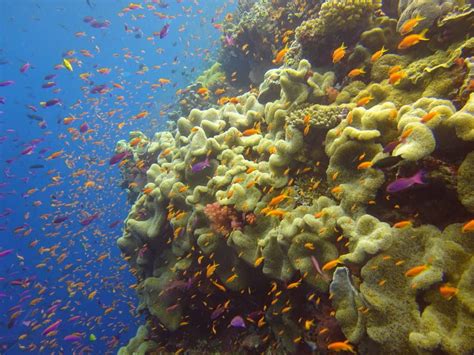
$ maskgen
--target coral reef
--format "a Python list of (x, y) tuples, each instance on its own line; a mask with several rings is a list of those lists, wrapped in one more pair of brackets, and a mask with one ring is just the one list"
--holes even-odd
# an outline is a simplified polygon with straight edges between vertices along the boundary
[[(129, 141), (119, 141), (116, 153), (128, 155), (120, 163), (125, 187), (133, 193), (133, 203), (118, 245), (137, 276), (138, 311), (145, 313), (149, 328), (141, 329), (122, 353), (156, 345), (156, 349), (235, 352), (240, 343), (250, 351), (277, 353), (327, 353), (333, 349), (357, 351), (364, 354), (387, 353), (419, 354), (428, 353), (468, 354), (474, 350), (469, 335), (474, 332), (473, 279), (473, 230), (464, 227), (474, 212), (474, 115), (472, 85), (473, 40), (461, 32), (445, 31), (450, 41), (442, 41), (441, 32), (472, 17), (470, 9), (454, 2), (399, 1), (400, 19), (383, 15), (380, 1), (329, 1), (304, 14), (295, 13), (294, 27), (286, 27), (293, 6), (279, 1), (240, 2), (242, 17), (223, 26), (238, 45), (223, 49), (239, 53), (206, 71), (184, 95), (191, 98), (172, 131), (157, 133), (151, 140), (139, 132), (131, 132)], [(249, 67), (266, 73), (252, 77), (259, 87), (212, 105), (203, 96), (215, 97), (208, 90), (215, 88), (225, 70), (227, 86), (238, 87), (228, 72), (248, 50), (253, 59), (240, 66), (237, 76), (249, 74)], [(421, 22), (416, 26), (431, 28), (432, 40), (417, 44), (419, 51), (397, 49), (402, 38), (399, 27), (409, 18)], [(276, 50), (269, 38), (283, 34), (295, 27), (297, 39), (280, 67), (267, 70)], [(332, 64), (335, 49), (342, 56)], [(210, 338), (205, 345), (197, 339)]]

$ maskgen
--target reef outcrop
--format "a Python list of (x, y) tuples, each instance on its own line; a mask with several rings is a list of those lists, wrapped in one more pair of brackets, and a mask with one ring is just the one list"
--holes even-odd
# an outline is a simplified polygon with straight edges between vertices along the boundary
[[(463, 33), (449, 32), (450, 41), (442, 40), (442, 30), (454, 18), (463, 23), (470, 15), (470, 8), (448, 0), (434, 7), (422, 1), (399, 1), (399, 18), (389, 18), (379, 1), (326, 1), (315, 11), (299, 17), (292, 48), (299, 48), (278, 66), (261, 75), (259, 87), (208, 108), (192, 108), (175, 120), (176, 129), (147, 137), (140, 132), (131, 132), (129, 141), (119, 141), (116, 152), (130, 152), (127, 161), (121, 163), (122, 178), (133, 203), (118, 245), (137, 276), (138, 310), (147, 314), (147, 323), (121, 352), (125, 354), (152, 348), (156, 351), (176, 351), (179, 347), (200, 351), (234, 351), (238, 342), (251, 350), (287, 353), (356, 349), (361, 354), (386, 353), (420, 354), (427, 353), (468, 354), (474, 350), (470, 335), (474, 333), (474, 228), (467, 226), (474, 213), (474, 119), (472, 75), (473, 42)], [(239, 44), (252, 33), (259, 37), (283, 33), (281, 26), (260, 22), (272, 15), (261, 0), (239, 23), (248, 23), (235, 35)], [(428, 28), (427, 39), (404, 48), (406, 20), (416, 21), (416, 29)], [(213, 87), (221, 67), (217, 64), (199, 78), (202, 87)], [(259, 48), (264, 54), (251, 51), (253, 56), (273, 57), (271, 46)], [(288, 10), (284, 5), (278, 18), (287, 18)], [(242, 12), (252, 5), (241, 4)], [(305, 54), (316, 50), (317, 56)]]

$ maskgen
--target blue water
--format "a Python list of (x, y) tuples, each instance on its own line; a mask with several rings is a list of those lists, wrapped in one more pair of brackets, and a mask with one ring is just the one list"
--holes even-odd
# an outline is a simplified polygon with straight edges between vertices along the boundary
[[(0, 259), (0, 354), (14, 354), (26, 351), (52, 353), (82, 351), (97, 354), (114, 353), (132, 337), (142, 320), (135, 312), (137, 301), (132, 287), (135, 281), (115, 244), (128, 210), (125, 193), (120, 189), (120, 173), (117, 166), (109, 166), (108, 160), (114, 153), (115, 141), (128, 138), (128, 131), (139, 129), (148, 135), (166, 128), (167, 115), (176, 99), (175, 91), (188, 84), (215, 59), (221, 34), (212, 21), (221, 19), (235, 4), (216, 0), (172, 0), (160, 1), (137, 1), (143, 8), (123, 12), (131, 1), (109, 0), (52, 0), (36, 1), (1, 0), (0, 8), (0, 82), (11, 80), (14, 84), (0, 88), (0, 95), (5, 101), (0, 107), (0, 253), (12, 250)], [(109, 21), (111, 25), (96, 29), (83, 19), (88, 15), (99, 25)], [(47, 81), (43, 77), (56, 73), (53, 88), (41, 88)], [(161, 39), (152, 33), (160, 31), (165, 24), (170, 24), (168, 35)], [(90, 94), (91, 87), (106, 84), (107, 93)], [(43, 108), (40, 103), (58, 98), (61, 104)], [(56, 331), (43, 335), (47, 326), (61, 320)], [(64, 57), (70, 59), (73, 69), (72, 73), (61, 66)], [(145, 110), (149, 112), (148, 118), (135, 120), (131, 117)], [(159, 78), (169, 79), (171, 83), (152, 89)], [(75, 332), (82, 340), (73, 342), (63, 339)], [(97, 213), (97, 218), (84, 227), (80, 222)], [(23, 73), (19, 70), (26, 62), (32, 65)], [(111, 69), (109, 74), (98, 73), (99, 68)], [(76, 118), (69, 124), (64, 124), (64, 117)], [(79, 77), (84, 73), (92, 74), (85, 80)], [(95, 186), (85, 187), (86, 181), (93, 182)], [(50, 156), (58, 151), (56, 159)], [(85, 132), (78, 131), (82, 124)]]

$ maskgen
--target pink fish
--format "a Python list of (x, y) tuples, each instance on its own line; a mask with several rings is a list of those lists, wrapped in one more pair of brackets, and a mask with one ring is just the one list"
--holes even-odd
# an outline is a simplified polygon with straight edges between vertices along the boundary
[(43, 330), (42, 335), (46, 336), (57, 329), (61, 323), (62, 321), (63, 320), (58, 320)]
[(28, 63), (26, 63), (19, 68), (21, 69), (19, 69), (21, 73), (25, 73), (31, 66), (31, 64), (27, 62)]
[(421, 170), (411, 177), (405, 178), (399, 178), (394, 181), (387, 186), (386, 191), (390, 193), (393, 193), (401, 191), (413, 186), (413, 185), (420, 184), (425, 184), (424, 180), (423, 182), (423, 177), (425, 173), (423, 170)]
[(11, 80), (7, 80), (7, 81), (0, 82), (0, 87), (10, 86), (11, 85), (15, 83), (15, 82)]
[(82, 340), (82, 336), (76, 333), (72, 334), (71, 334), (64, 337), (63, 340), (67, 341), (74, 342)]
[(80, 125), (79, 129), (81, 133), (84, 133), (88, 131), (89, 127), (87, 123), (84, 123)]
[(118, 153), (111, 157), (109, 161), (109, 165), (113, 165), (119, 162), (130, 154), (128, 153), (130, 152), (126, 151), (124, 152)]
[(12, 249), (8, 249), (6, 250), (0, 251), (0, 257), (4, 257), (12, 253), (13, 253), (14, 250)]
[(231, 320), (230, 325), (230, 326), (238, 328), (246, 328), (246, 326), (244, 320), (241, 316), (236, 316)]
[(21, 152), (20, 154), (23, 155), (28, 155), (32, 154), (33, 151), (35, 147), (36, 146), (32, 145), (30, 146), (29, 146), (22, 151)]

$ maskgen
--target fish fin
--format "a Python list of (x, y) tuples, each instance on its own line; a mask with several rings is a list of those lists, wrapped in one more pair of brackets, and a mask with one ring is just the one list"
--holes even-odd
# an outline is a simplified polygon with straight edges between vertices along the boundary
[(423, 180), (426, 175), (426, 170), (425, 172), (422, 168), (421, 170), (417, 172), (413, 178), (413, 181), (417, 184), (425, 184), (427, 183)]
[(426, 36), (425, 36), (429, 29), (427, 28), (425, 28), (420, 34), (420, 40), (427, 41), (430, 39), (426, 38)]

